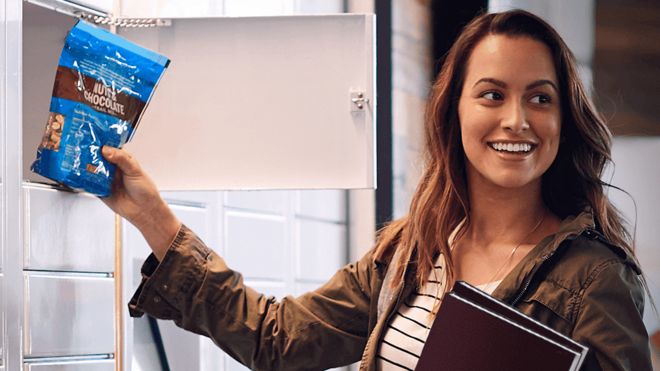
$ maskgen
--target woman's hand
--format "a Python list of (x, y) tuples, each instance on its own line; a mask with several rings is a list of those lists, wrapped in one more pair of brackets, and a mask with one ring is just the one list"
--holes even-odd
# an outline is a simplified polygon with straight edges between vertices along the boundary
[(102, 152), (103, 156), (118, 167), (113, 183), (110, 197), (102, 198), (102, 201), (118, 214), (126, 219), (140, 230), (158, 259), (162, 260), (169, 246), (177, 234), (181, 224), (169, 207), (161, 197), (155, 184), (141, 168), (138, 162), (129, 153), (124, 150), (104, 145)]

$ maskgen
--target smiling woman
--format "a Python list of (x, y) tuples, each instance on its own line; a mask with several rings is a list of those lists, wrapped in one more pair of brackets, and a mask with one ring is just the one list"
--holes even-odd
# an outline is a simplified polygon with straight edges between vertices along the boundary
[[(408, 215), (381, 231), (376, 259), (391, 259), (385, 290), (396, 292), (412, 275), (418, 289), (411, 292), (448, 291), (456, 280), (467, 281), (591, 348), (585, 369), (650, 370), (648, 337), (641, 318), (644, 306), (643, 281), (623, 219), (607, 198), (601, 176), (604, 166), (610, 161), (611, 137), (609, 130), (589, 99), (578, 76), (573, 55), (556, 31), (538, 17), (522, 10), (479, 16), (466, 26), (449, 52), (431, 94), (426, 114), (426, 166), (415, 194)], [(417, 362), (404, 354), (410, 341), (395, 341), (394, 330), (387, 330), (379, 354), (381, 367), (389, 369), (403, 364), (412, 369)], [(412, 317), (404, 307), (389, 324), (398, 330)], [(444, 269), (442, 283), (433, 289), (432, 277), (439, 265)], [(416, 308), (420, 300), (403, 302)], [(437, 299), (429, 308), (440, 306), (441, 294)]]
[(609, 202), (600, 177), (610, 158), (610, 133), (589, 100), (577, 75), (573, 56), (557, 33), (540, 18), (523, 11), (480, 15), (467, 26), (449, 52), (431, 94), (425, 120), (426, 166), (407, 215), (381, 230), (377, 246), (357, 262), (341, 269), (323, 287), (296, 298), (287, 297), (278, 302), (245, 286), (242, 276), (178, 221), (136, 160), (123, 150), (104, 148), (104, 155), (121, 169), (107, 204), (138, 227), (154, 252), (142, 267), (143, 281), (129, 304), (133, 317), (148, 313), (161, 319), (172, 319), (183, 328), (209, 336), (230, 355), (254, 369), (326, 369), (362, 360), (361, 370), (414, 369), (443, 296), (460, 279), (476, 285), (493, 296), (590, 348), (583, 370), (650, 370), (649, 339), (642, 321), (644, 303), (643, 280), (621, 217)]

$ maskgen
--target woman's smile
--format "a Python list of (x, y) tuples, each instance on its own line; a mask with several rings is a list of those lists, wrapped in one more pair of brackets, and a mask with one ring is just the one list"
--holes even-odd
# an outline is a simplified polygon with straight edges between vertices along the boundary
[(487, 144), (488, 147), (498, 153), (504, 159), (524, 159), (530, 156), (536, 148), (536, 144), (528, 141), (517, 141), (499, 140), (494, 141), (489, 141)]

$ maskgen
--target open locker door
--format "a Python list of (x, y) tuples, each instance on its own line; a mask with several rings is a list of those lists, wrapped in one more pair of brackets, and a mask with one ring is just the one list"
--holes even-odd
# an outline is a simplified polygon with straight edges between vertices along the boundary
[(127, 146), (162, 190), (306, 189), (325, 188), (342, 189), (375, 187), (375, 82), (374, 15), (329, 15), (234, 18), (195, 18), (173, 19), (162, 26), (151, 28), (119, 28), (120, 35), (168, 56), (172, 61), (157, 89), (133, 139)]

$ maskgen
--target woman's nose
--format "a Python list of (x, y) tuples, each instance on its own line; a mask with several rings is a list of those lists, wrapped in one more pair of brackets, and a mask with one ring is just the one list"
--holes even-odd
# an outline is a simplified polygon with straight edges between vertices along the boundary
[(527, 120), (524, 107), (521, 103), (517, 103), (510, 102), (505, 108), (503, 118), (502, 116), (501, 125), (504, 130), (509, 131), (515, 133), (519, 133), (529, 129), (530, 126)]

